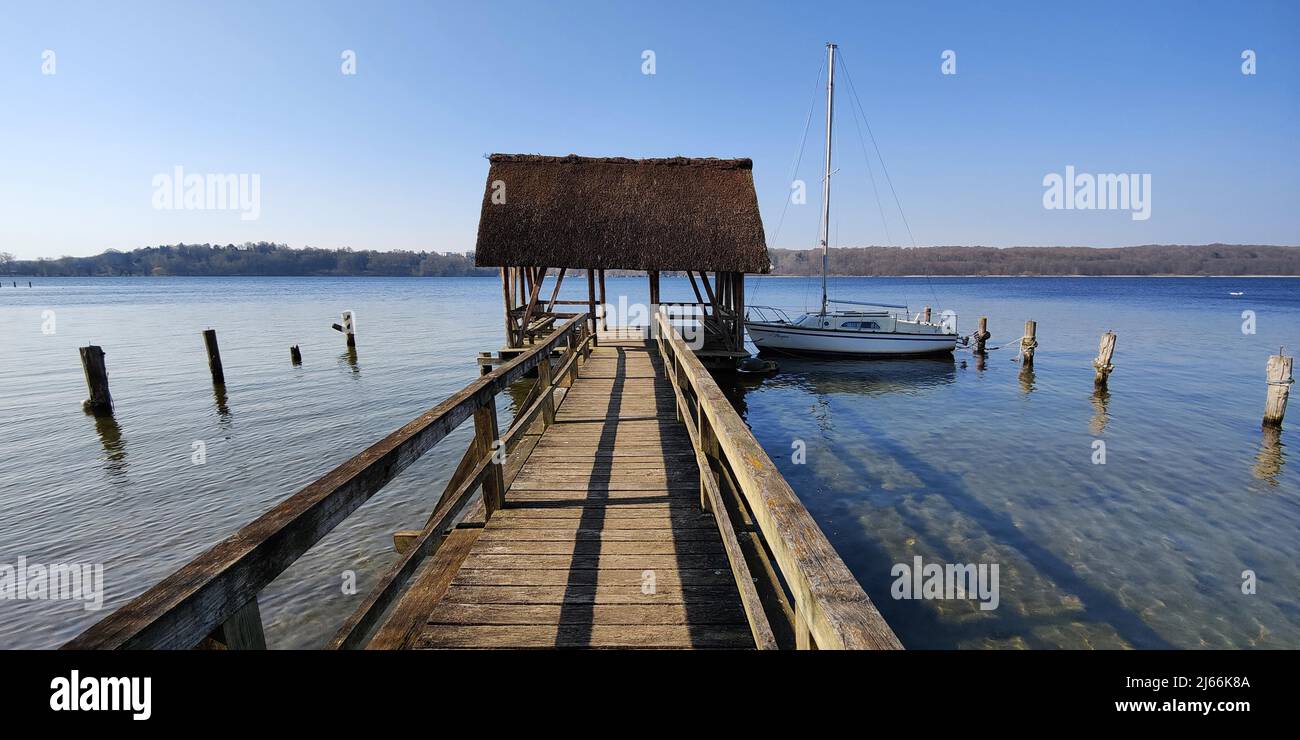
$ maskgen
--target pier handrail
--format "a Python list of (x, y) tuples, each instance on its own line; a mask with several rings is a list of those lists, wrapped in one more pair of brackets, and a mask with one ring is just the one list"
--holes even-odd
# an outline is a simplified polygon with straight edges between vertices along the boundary
[[(775, 590), (798, 648), (841, 649), (902, 649), (902, 645), (730, 402), (663, 312), (655, 313), (656, 339), (676, 396), (679, 415), (690, 431), (701, 463), (704, 480), (707, 498), (717, 498), (708, 483), (721, 483), (734, 497), (741, 520), (750, 520), (764, 546), (754, 552), (759, 566), (749, 569), (767, 576), (767, 588)], [(769, 552), (779, 575), (764, 567)], [(783, 581), (794, 606), (788, 606)], [(725, 512), (715, 512), (720, 522), (725, 520)]]
[[(257, 601), (259, 593), (289, 566), (400, 473), (470, 417), (475, 416), (476, 435), (454, 479), (437, 505), (419, 542), (386, 575), (378, 597), (373, 592), (366, 602), (372, 607), (388, 596), (415, 552), (421, 558), (435, 550), (447, 525), (465, 506), (478, 485), (483, 483), (488, 516), (494, 507), (487, 493), (494, 479), (498, 500), (503, 491), (500, 462), (493, 459), (492, 443), (497, 438), (495, 396), (535, 367), (538, 371), (537, 398), (527, 406), (505, 437), (516, 435), (540, 412), (554, 416), (552, 394), (558, 381), (573, 372), (577, 355), (586, 351), (594, 335), (588, 333), (586, 312), (568, 319), (545, 338), (280, 503), (64, 645), (65, 649), (190, 649), (211, 639), (228, 647), (265, 647)], [(336, 637), (334, 646), (351, 646), (378, 612), (369, 609), (353, 616)], [(564, 342), (567, 356), (553, 376), (549, 355)]]

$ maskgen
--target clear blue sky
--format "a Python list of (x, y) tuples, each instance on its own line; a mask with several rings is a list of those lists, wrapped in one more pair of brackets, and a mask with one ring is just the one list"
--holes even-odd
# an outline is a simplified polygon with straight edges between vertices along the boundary
[[(490, 152), (608, 155), (752, 157), (770, 247), (808, 247), (815, 244), (822, 117), (819, 101), (800, 175), (810, 181), (809, 205), (791, 207), (779, 235), (775, 232), (826, 40), (840, 44), (918, 244), (1067, 244), (1109, 246), (1150, 243), (1300, 243), (1300, 2), (788, 2), (732, 4), (720, 2), (277, 2), (27, 2), (0, 10), (0, 249), (24, 257), (81, 255), (153, 244), (269, 240), (303, 246), (464, 251), (472, 249)], [(1049, 211), (1042, 208), (1043, 177), (1070, 164), (1085, 172), (1152, 174), (1152, 216), (1144, 222), (1117, 211)], [(229, 211), (163, 211), (152, 208), (152, 177), (177, 165), (192, 173), (259, 173), (262, 215), (250, 222)], [(843, 245), (887, 243), (845, 95), (839, 97), (834, 241)], [(907, 242), (893, 206), (886, 214), (894, 243)], [(339, 72), (344, 49), (357, 52), (357, 75)], [(957, 53), (957, 75), (940, 74), (941, 52)], [(1257, 75), (1240, 73), (1245, 48), (1257, 53)], [(644, 49), (656, 51), (656, 75), (641, 74)], [(45, 49), (56, 52), (54, 76), (41, 74)]]

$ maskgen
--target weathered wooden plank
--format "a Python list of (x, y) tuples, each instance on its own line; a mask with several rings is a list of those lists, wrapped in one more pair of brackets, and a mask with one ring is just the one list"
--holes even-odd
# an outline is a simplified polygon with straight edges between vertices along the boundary
[(680, 468), (667, 460), (650, 458), (636, 458), (621, 460), (600, 460), (590, 459), (580, 462), (567, 458), (553, 458), (539, 453), (538, 458), (531, 461), (530, 475), (541, 473), (561, 472), (569, 476), (578, 476), (589, 475), (594, 472), (618, 475), (646, 473), (663, 474)]
[(590, 497), (578, 492), (572, 497), (529, 498), (525, 500), (517, 500), (506, 505), (516, 509), (525, 508), (536, 510), (551, 508), (587, 509), (583, 516), (595, 516), (591, 510), (598, 509), (603, 512), (614, 508), (635, 507), (650, 505), (675, 505), (683, 509), (695, 506), (694, 497), (683, 491), (670, 495), (659, 495), (651, 494), (644, 496), (605, 498)]
[(405, 647), (427, 620), (427, 616), (443, 597), (464, 560), (482, 531), (477, 528), (455, 529), (434, 554), (423, 563), (414, 583), (398, 603), (367, 645), (367, 649), (394, 649)]
[[(521, 495), (536, 493), (579, 495), (589, 494), (593, 497), (609, 498), (628, 497), (638, 497), (648, 494), (670, 494), (677, 491), (699, 490), (697, 482), (685, 477), (665, 480), (638, 480), (626, 477), (614, 478), (597, 473), (589, 481), (551, 477), (535, 482), (517, 482), (518, 488), (514, 490), (516, 500)], [(545, 498), (555, 498), (558, 496), (545, 496)]]
[(685, 488), (673, 491), (523, 491), (514, 496), (512, 507), (517, 508), (578, 507), (608, 509), (631, 505), (658, 504), (677, 504), (684, 507), (693, 501), (692, 490)]
[(723, 554), (723, 546), (715, 540), (613, 540), (591, 539), (560, 541), (512, 540), (495, 540), (481, 541), (474, 548), (474, 554), (526, 556), (538, 554), (553, 555), (579, 555), (590, 556), (629, 555)]
[[(464, 565), (455, 575), (453, 583), (459, 585), (498, 586), (533, 585), (570, 585), (572, 576), (567, 569), (527, 570), (484, 569)], [(691, 585), (731, 585), (734, 589), (734, 582), (729, 571), (722, 568), (694, 569), (678, 569), (665, 568), (654, 570), (656, 587)], [(581, 585), (597, 587), (611, 585), (642, 587), (645, 582), (645, 570), (641, 568), (606, 568), (584, 577)]]
[(716, 542), (717, 538), (709, 529), (702, 527), (681, 527), (671, 528), (663, 526), (654, 527), (610, 528), (603, 521), (598, 528), (588, 528), (580, 525), (567, 526), (562, 522), (550, 527), (494, 526), (483, 531), (479, 541), (488, 542), (573, 542), (577, 541), (614, 542), (651, 541), (685, 542), (698, 540)]
[[(356, 609), (345, 621), (328, 644), (329, 649), (352, 649), (362, 646), (387, 609), (401, 597), (402, 590), (419, 569), (424, 559), (439, 548), (461, 513), (474, 498), (482, 499), (486, 516), (490, 517), (494, 509), (486, 500), (489, 494), (488, 482), (490, 474), (495, 472), (500, 483), (501, 466), (492, 462), (490, 455), (479, 461), (474, 471), (449, 498), (417, 537), (412, 540), (399, 559), (381, 577), (378, 585), (365, 595)], [(475, 497), (473, 491), (481, 482), (483, 492), (481, 497)]]
[(433, 625), (541, 625), (586, 626), (625, 625), (631, 627), (645, 625), (743, 625), (744, 615), (734, 600), (723, 601), (711, 600), (691, 603), (629, 604), (494, 604), (454, 603), (444, 600), (433, 611), (429, 618), (430, 627), (425, 628), (426, 635), (433, 631)]
[(725, 555), (697, 554), (649, 555), (534, 555), (523, 558), (506, 555), (472, 553), (462, 567), (481, 569), (542, 570), (558, 569), (569, 571), (594, 570), (605, 568), (650, 570), (663, 569), (721, 569), (729, 572), (730, 567)]
[(485, 626), (429, 625), (421, 634), (414, 647), (421, 649), (523, 648), (528, 649), (557, 648), (563, 649), (584, 648), (641, 649), (743, 649), (752, 647), (747, 625), (646, 625), (638, 627), (597, 625), (591, 626), (531, 626), (527, 625)]
[(735, 587), (729, 583), (718, 585), (696, 585), (666, 584), (659, 580), (649, 589), (644, 585), (566, 585), (488, 586), (454, 585), (446, 592), (446, 601), (456, 603), (489, 604), (680, 604), (691, 602), (736, 601)]
[[(617, 509), (603, 511), (599, 521), (601, 531), (624, 529), (663, 528), (679, 529), (712, 526), (712, 518), (699, 512), (698, 507), (688, 506), (646, 506), (624, 506)], [(516, 527), (541, 528), (557, 530), (563, 527), (582, 528), (589, 514), (581, 507), (557, 508), (539, 509), (504, 509), (493, 516), (494, 530)]]

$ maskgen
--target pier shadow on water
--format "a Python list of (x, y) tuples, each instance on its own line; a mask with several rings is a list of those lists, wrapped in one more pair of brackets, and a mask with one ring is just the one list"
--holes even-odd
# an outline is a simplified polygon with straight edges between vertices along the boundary
[[(960, 474), (937, 468), (864, 414), (852, 415), (852, 429), (835, 429), (830, 395), (908, 394), (956, 381), (953, 361), (923, 366), (918, 359), (811, 365), (782, 361), (782, 374), (769, 383), (794, 387), (816, 401), (814, 418), (826, 445), (820, 452), (833, 456), (829, 466), (818, 466), (810, 455), (808, 466), (780, 466), (881, 612), (908, 648), (968, 648), (972, 643), (999, 644), (1017, 637), (1029, 648), (1066, 647), (1035, 635), (1035, 628), (1094, 623), (1135, 648), (1172, 648), (1171, 644), (1108, 591), (1087, 581), (1070, 563), (1023, 531), (1009, 514), (992, 508), (968, 487)], [(913, 555), (922, 555), (926, 563), (1001, 562), (1000, 607), (982, 612), (970, 600), (971, 617), (958, 604), (894, 598), (890, 591), (894, 563), (911, 564)], [(1076, 607), (1045, 614), (1018, 614), (1014, 585), (1036, 577), (1044, 580)], [(891, 485), (859, 455), (841, 444), (858, 440), (884, 464), (903, 472), (910, 481), (902, 491)], [(972, 557), (982, 546), (1012, 550), (1018, 562)], [(957, 517), (944, 527), (922, 513), (936, 508), (924, 501), (932, 496), (942, 500), (938, 513)], [(1094, 394), (1094, 425), (1105, 425), (1107, 394)], [(1024, 369), (1019, 378), (1022, 394), (1034, 392), (1033, 369)], [(887, 532), (878, 527), (886, 521), (904, 531)], [(837, 479), (841, 474), (853, 483), (847, 486)], [(1016, 565), (1029, 569), (1028, 573), (1017, 572)], [(973, 536), (953, 537), (964, 530)]]

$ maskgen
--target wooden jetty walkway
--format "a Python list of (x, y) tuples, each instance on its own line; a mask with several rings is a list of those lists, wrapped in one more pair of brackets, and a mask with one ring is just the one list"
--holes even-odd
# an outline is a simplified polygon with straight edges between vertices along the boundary
[[(263, 588), (383, 486), (463, 422), (473, 419), (475, 436), (423, 528), (394, 536), (400, 555), (329, 642), (330, 648), (899, 648), (897, 639), (666, 314), (656, 312), (651, 340), (638, 330), (593, 335), (588, 314), (569, 316), (549, 336), (289, 498), (71, 641), (67, 648), (265, 648), (257, 596)], [(498, 434), (494, 397), (535, 369), (537, 380), (508, 431)]]
[(379, 632), (379, 647), (750, 647), (753, 641), (717, 527), (699, 505), (699, 474), (687, 429), (675, 419), (674, 391), (652, 346), (638, 335), (603, 340), (579, 371), (556, 412), (554, 423), (543, 431), (508, 487), (505, 505), (480, 529), (466, 529), (444, 562), (433, 563), (397, 607), (398, 616)]

